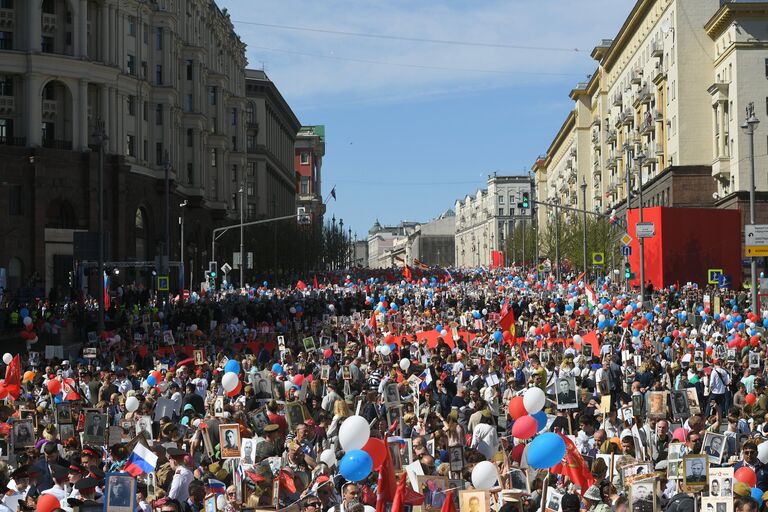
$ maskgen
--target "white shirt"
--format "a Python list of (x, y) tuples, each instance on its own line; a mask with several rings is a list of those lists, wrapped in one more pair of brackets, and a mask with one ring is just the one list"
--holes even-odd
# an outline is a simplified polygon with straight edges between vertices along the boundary
[(720, 395), (726, 393), (726, 386), (731, 383), (730, 373), (718, 366), (713, 367), (709, 380), (710, 390), (710, 394), (715, 394)]
[(478, 450), (481, 453), (490, 461), (498, 451), (499, 440), (496, 431), (496, 427), (488, 424), (481, 424), (474, 425), (471, 447)]
[(190, 470), (185, 467), (178, 467), (176, 470), (172, 480), (171, 488), (168, 494), (169, 497), (183, 503), (189, 498), (189, 492), (188, 488), (190, 483), (194, 478), (194, 476)]

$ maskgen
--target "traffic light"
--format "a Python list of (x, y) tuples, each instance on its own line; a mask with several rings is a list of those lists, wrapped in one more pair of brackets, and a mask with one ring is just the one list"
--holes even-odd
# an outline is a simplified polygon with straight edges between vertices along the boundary
[(625, 263), (625, 272), (624, 270), (625, 277), (626, 279), (630, 279), (631, 275), (631, 271), (629, 262)]
[(523, 192), (522, 195), (522, 208), (527, 209), (529, 208), (530, 202), (529, 197), (529, 193), (527, 192)]
[(217, 262), (215, 261), (210, 261), (209, 264), (209, 270), (208, 270), (210, 277), (215, 279), (217, 274)]

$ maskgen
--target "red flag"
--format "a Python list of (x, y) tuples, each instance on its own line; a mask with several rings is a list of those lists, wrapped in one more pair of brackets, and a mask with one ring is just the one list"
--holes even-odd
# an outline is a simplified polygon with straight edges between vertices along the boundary
[(292, 473), (290, 469), (284, 468), (280, 470), (278, 478), (281, 487), (285, 488), (288, 492), (292, 493), (296, 493), (296, 487)]
[(21, 391), (21, 365), (19, 356), (17, 353), (13, 358), (10, 364), (7, 366), (5, 380), (5, 385), (8, 391), (8, 393), (15, 401), (19, 398)]
[(582, 273), (578, 275), (574, 281), (571, 283), (575, 285), (585, 276), (585, 273), (583, 271)]
[[(397, 490), (396, 477), (393, 464), (388, 449), (385, 452), (385, 457), (379, 470), (377, 488), (377, 499), (376, 512), (386, 512), (386, 504), (393, 501)], [(388, 446), (386, 434), (383, 439), (385, 446)]]
[(375, 331), (377, 327), (376, 316), (376, 312), (374, 311), (372, 311), (371, 317), (369, 323), (370, 328), (374, 331)]
[(424, 496), (407, 486), (407, 472), (404, 471), (400, 476), (400, 480), (397, 486), (394, 498), (392, 502), (391, 512), (403, 512), (405, 505), (421, 505), (424, 501)]
[(557, 434), (562, 437), (566, 445), (566, 453), (563, 461), (550, 469), (551, 474), (559, 474), (568, 477), (573, 483), (581, 488), (582, 496), (586, 491), (594, 482), (594, 478), (587, 464), (571, 439), (561, 434)]
[(318, 281), (316, 276), (317, 275), (313, 276), (313, 288), (315, 289), (319, 289)]
[[(593, 352), (594, 355), (599, 356), (600, 354), (600, 346), (598, 341), (596, 331), (590, 331), (590, 332), (582, 336), (583, 344), (588, 344), (592, 346)], [(580, 349), (581, 347), (574, 342), (574, 348)]]
[(299, 280), (296, 285), (296, 288), (300, 290), (306, 290), (307, 286), (305, 282), (303, 280)]
[(455, 506), (453, 498), (454, 492), (453, 490), (449, 490), (445, 496), (445, 500), (441, 509), (441, 512), (457, 512), (456, 506)]
[(402, 274), (404, 279), (409, 283), (412, 279), (412, 273), (408, 265), (405, 265)]
[(510, 309), (500, 320), (499, 324), (502, 330), (510, 333), (513, 339), (516, 334), (514, 310)]
[(70, 378), (66, 378), (63, 380), (62, 387), (65, 395), (63, 400), (70, 401), (75, 401), (80, 399), (80, 395), (76, 390), (76, 385), (74, 380)]

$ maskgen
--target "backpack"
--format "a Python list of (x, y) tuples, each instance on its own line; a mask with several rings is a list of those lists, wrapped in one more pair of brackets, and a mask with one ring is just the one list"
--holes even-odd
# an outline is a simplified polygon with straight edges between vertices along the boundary
[(694, 498), (689, 495), (685, 493), (679, 493), (671, 498), (665, 509), (665, 512), (694, 512), (695, 509), (694, 504)]

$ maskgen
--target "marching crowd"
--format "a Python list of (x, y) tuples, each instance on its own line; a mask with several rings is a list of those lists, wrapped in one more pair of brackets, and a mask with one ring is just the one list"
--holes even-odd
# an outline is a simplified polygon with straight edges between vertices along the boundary
[[(7, 317), (27, 342), (28, 351), (4, 354), (5, 374), (0, 393), (0, 482), (8, 487), (0, 512), (104, 509), (108, 512), (230, 512), (259, 509), (351, 512), (418, 509), (426, 511), (545, 510), (552, 512), (661, 511), (753, 512), (763, 508), (763, 494), (768, 488), (768, 407), (765, 369), (767, 312), (751, 311), (746, 293), (687, 286), (656, 289), (643, 305), (620, 285), (571, 273), (559, 280), (524, 268), (454, 272), (436, 269), (413, 279), (397, 270), (335, 276), (321, 285), (262, 286), (201, 296), (157, 308), (151, 297), (112, 305), (108, 330), (88, 332), (84, 309), (45, 302), (9, 305)], [(36, 333), (58, 328), (74, 321), (83, 329), (82, 346), (68, 355), (38, 348)]]

